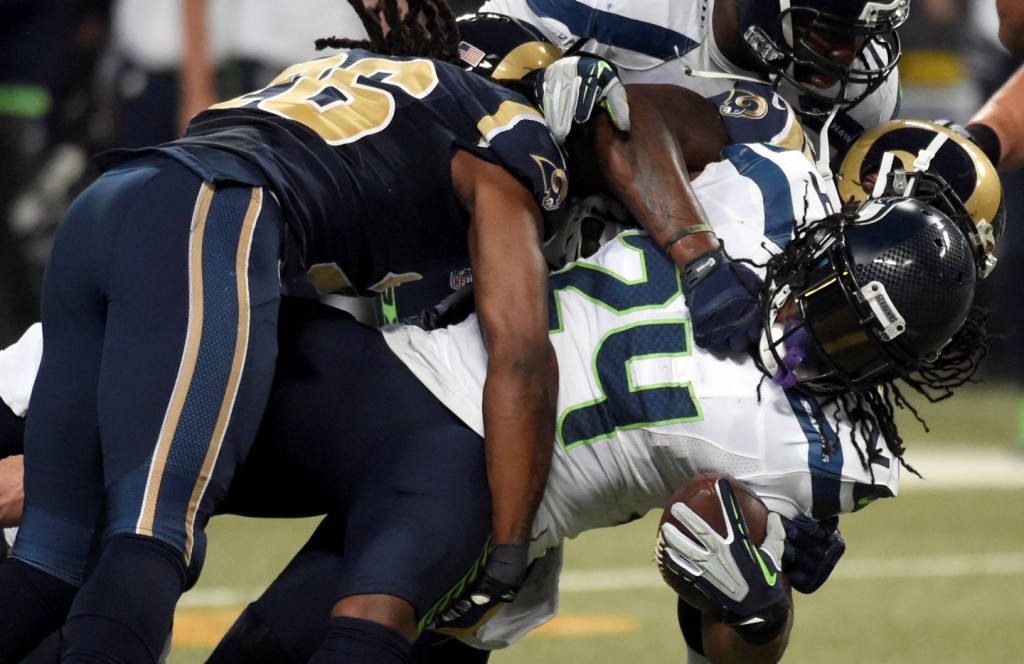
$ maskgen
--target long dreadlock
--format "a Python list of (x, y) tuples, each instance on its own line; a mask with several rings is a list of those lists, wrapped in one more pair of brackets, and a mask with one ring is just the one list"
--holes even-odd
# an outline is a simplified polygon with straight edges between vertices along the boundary
[[(910, 388), (933, 404), (953, 396), (955, 389), (974, 380), (975, 375), (994, 337), (986, 328), (990, 312), (973, 306), (962, 325), (936, 356), (923, 362), (913, 371), (888, 374), (876, 384), (840, 394), (815, 397), (822, 408), (833, 409), (836, 419), (846, 418), (851, 424), (851, 440), (865, 469), (873, 474), (871, 461), (879, 453), (874, 441), (879, 433), (890, 451), (908, 471), (919, 474), (904, 458), (905, 447), (896, 422), (896, 410), (908, 410), (927, 432), (927, 424), (902, 391), (901, 384)], [(816, 222), (793, 222), (793, 240), (763, 266), (767, 270), (766, 284), (771, 283), (772, 275), (797, 261), (806, 260), (808, 248), (813, 252), (843, 227), (857, 217), (854, 211), (846, 210)], [(766, 287), (761, 294), (763, 308), (768, 308), (770, 296)], [(767, 377), (769, 373), (759, 355), (755, 354), (755, 361)], [(839, 440), (828, 440), (827, 432), (822, 432), (828, 449)]]
[(454, 14), (445, 0), (379, 0), (371, 7), (367, 7), (362, 0), (348, 0), (361, 20), (369, 38), (364, 40), (333, 37), (317, 39), (315, 43), (317, 49), (332, 48), (360, 48), (384, 55), (424, 57), (451, 63), (459, 63), (459, 35)]

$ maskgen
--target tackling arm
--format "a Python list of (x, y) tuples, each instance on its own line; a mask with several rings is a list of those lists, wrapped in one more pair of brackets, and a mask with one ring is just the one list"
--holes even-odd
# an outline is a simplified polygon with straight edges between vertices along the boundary
[[(532, 522), (544, 490), (552, 452), (557, 386), (557, 362), (547, 332), (547, 267), (541, 251), (541, 213), (530, 192), (502, 168), (462, 152), (452, 161), (455, 184), (471, 210), (470, 247), (479, 322), (488, 354), (487, 378), (484, 386), (483, 409), (488, 469), (494, 507), (493, 529), (496, 543), (528, 543)], [(472, 182), (470, 192), (461, 184)]]
[[(699, 172), (706, 164), (718, 159), (719, 152), (729, 141), (715, 108), (706, 101), (676, 86), (656, 85), (632, 85), (627, 87), (631, 113), (629, 134), (617, 131), (608, 116), (599, 115), (591, 122), (595, 154), (608, 188), (630, 211), (641, 225), (663, 248), (679, 230), (710, 224), (690, 185), (690, 172)], [(717, 238), (711, 233), (694, 233), (673, 243), (667, 249), (681, 270), (691, 258), (720, 246)], [(679, 121), (686, 117), (685, 125)]]
[(749, 349), (758, 339), (761, 327), (756, 291), (761, 281), (745, 266), (732, 262), (724, 252), (690, 185), (690, 172), (697, 172), (716, 159), (729, 140), (716, 108), (705, 98), (677, 86), (659, 85), (632, 85), (627, 88), (631, 107), (630, 133), (616, 131), (606, 113), (592, 120), (593, 149), (607, 186), (667, 253), (683, 273), (685, 299), (692, 319), (695, 344), (715, 352), (740, 352)]
[(999, 18), (999, 29), (998, 36), (1003, 45), (1012, 52), (1018, 55), (1024, 56), (1024, 9), (1019, 0), (996, 0), (996, 6)]
[(488, 356), (482, 404), (487, 471), (492, 500), (492, 548), (483, 574), (456, 604), (442, 616), (441, 628), (472, 630), (495, 610), (500, 602), (511, 602), (527, 574), (529, 534), (546, 485), (552, 455), (558, 380), (557, 361), (547, 333), (547, 267), (541, 251), (542, 223), (540, 211), (529, 190), (502, 168), (461, 151), (452, 160), (453, 183), (461, 201), (471, 213), (469, 246), (479, 324)]
[[(1007, 171), (1024, 166), (1024, 67), (1021, 67), (1000, 89), (995, 92), (967, 123), (966, 129), (986, 154), (1000, 170)], [(1021, 21), (1024, 22), (1024, 11), (1020, 11)]]

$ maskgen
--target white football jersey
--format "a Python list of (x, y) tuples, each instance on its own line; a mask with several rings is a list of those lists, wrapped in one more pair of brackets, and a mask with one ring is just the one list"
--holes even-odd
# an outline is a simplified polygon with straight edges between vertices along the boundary
[[(531, 557), (536, 559), (586, 530), (623, 524), (663, 507), (674, 490), (702, 472), (723, 472), (735, 476), (756, 491), (770, 509), (790, 518), (801, 513), (818, 519), (854, 510), (876, 498), (896, 495), (900, 464), (877, 437), (870, 443), (871, 468), (865, 468), (853, 446), (849, 420), (795, 392), (783, 390), (765, 377), (747, 354), (719, 357), (694, 346), (678, 271), (644, 232), (626, 231), (593, 255), (551, 275), (549, 287), (550, 336), (559, 364), (558, 410), (553, 465), (532, 535)], [(832, 211), (828, 187), (802, 153), (755, 145), (736, 145), (692, 182), (729, 254), (762, 262), (791, 236), (793, 218), (815, 220)], [(431, 391), (468, 425), (483, 434), (481, 399), (487, 359), (474, 316), (461, 324), (429, 333), (417, 328), (389, 328), (384, 333), (391, 347)], [(530, 592), (501, 610), (470, 642), (485, 648), (504, 647), (555, 614), (558, 564), (552, 562), (530, 576)]]
[(37, 323), (29, 327), (16, 343), (0, 351), (0, 398), (17, 415), (23, 417), (27, 411), (31, 392), (41, 359), (42, 351), (42, 335), (41, 324)]
[[(582, 50), (603, 57), (615, 64), (624, 83), (661, 83), (680, 85), (708, 98), (725, 92), (739, 80), (764, 77), (733, 65), (721, 52), (713, 37), (711, 22), (715, 0), (648, 0), (641, 2), (620, 0), (489, 0), (479, 10), (510, 16), (534, 26), (563, 51), (585, 39)], [(886, 82), (855, 107), (838, 114), (829, 131), (831, 151), (841, 153), (865, 129), (895, 118), (900, 102), (898, 71), (894, 70)], [(798, 113), (804, 110), (802, 96), (783, 87), (779, 88)], [(806, 128), (817, 134), (823, 122), (811, 120)]]

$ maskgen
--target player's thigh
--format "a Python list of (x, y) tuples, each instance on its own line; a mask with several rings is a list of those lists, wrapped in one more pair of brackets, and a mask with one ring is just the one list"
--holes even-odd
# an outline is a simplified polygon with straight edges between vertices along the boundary
[[(139, 192), (137, 207), (125, 212), (135, 222), (121, 227), (106, 281), (106, 330), (98, 399), (108, 500), (108, 532), (153, 535), (183, 549), (191, 545), (193, 523), (201, 526), (211, 506), (222, 497), (233, 470), (249, 450), (271, 384), (276, 356), (276, 326), (279, 291), (277, 274), (282, 222), (280, 209), (260, 188), (249, 186), (211, 186), (169, 158), (143, 160), (161, 174)], [(160, 207), (140, 208), (144, 201), (160, 196)]]
[(490, 532), (491, 504), (480, 437), (460, 423), (433, 423), (412, 434), (402, 456), (393, 460), (387, 472), (378, 473), (351, 507), (346, 529), (344, 553), (346, 568), (339, 587), (339, 597), (360, 594), (386, 594), (402, 598), (413, 605), (422, 620), (477, 568)]
[(34, 386), (25, 432), (25, 463), (26, 509), (14, 554), (73, 584), (80, 584), (84, 578), (86, 559), (103, 512), (104, 503), (97, 408), (99, 374), (103, 356), (106, 319), (105, 270), (115, 243), (120, 213), (132, 199), (139, 184), (149, 180), (152, 174), (107, 174), (92, 185), (71, 205), (57, 232), (47, 269), (42, 298), (44, 352)]

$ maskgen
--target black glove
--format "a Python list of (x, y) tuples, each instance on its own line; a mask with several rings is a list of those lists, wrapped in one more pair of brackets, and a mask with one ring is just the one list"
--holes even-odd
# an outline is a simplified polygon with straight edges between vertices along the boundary
[(441, 615), (439, 619), (430, 629), (454, 636), (465, 636), (473, 633), (484, 623), (504, 604), (514, 600), (529, 571), (527, 544), (507, 544), (494, 546), (491, 550), (484, 571)]
[(799, 515), (792, 520), (784, 519), (783, 524), (786, 535), (785, 547), (782, 558), (783, 568), (793, 588), (802, 593), (809, 594), (820, 588), (829, 577), (846, 549), (845, 542), (838, 528), (838, 517), (833, 517), (819, 522), (803, 515)]
[(758, 341), (762, 327), (758, 296), (762, 281), (756, 274), (744, 265), (731, 261), (721, 249), (715, 249), (689, 260), (684, 271), (684, 298), (690, 313), (695, 344), (714, 352), (743, 352)]
[(697, 540), (692, 539), (669, 521), (661, 525), (657, 551), (666, 569), (692, 584), (710, 600), (720, 618), (750, 644), (759, 645), (767, 644), (784, 632), (789, 616), (789, 599), (783, 585), (780, 563), (785, 537), (779, 515), (771, 512), (768, 517), (765, 540), (761, 546), (755, 546), (749, 536), (749, 530), (732, 487), (727, 480), (718, 480), (716, 487), (726, 520), (727, 532), (723, 538), (695, 512), (683, 503), (674, 503), (670, 508), (673, 516), (680, 521)]

